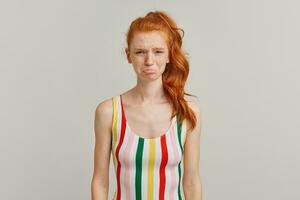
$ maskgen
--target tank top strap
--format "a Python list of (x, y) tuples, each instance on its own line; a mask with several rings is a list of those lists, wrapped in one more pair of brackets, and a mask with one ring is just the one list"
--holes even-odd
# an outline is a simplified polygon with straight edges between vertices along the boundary
[(112, 127), (111, 134), (112, 132), (111, 146), (111, 150), (113, 157), (114, 166), (116, 166), (117, 160), (115, 153), (117, 146), (120, 134), (120, 129), (122, 121), (122, 117), (120, 100), (119, 95), (117, 95), (112, 97), (113, 111), (113, 116)]
[(182, 134), (182, 141), (184, 147), (184, 145), (186, 140), (187, 132), (187, 127), (186, 120), (187, 119), (183, 120), (181, 127), (182, 131), (181, 130)]
[(122, 110), (121, 106), (120, 97), (118, 94), (117, 96), (113, 96), (113, 115), (112, 132), (112, 147), (115, 148), (115, 146), (119, 137), (120, 133), (120, 129), (122, 121)]
[(187, 128), (186, 123), (186, 119), (183, 120), (181, 124), (180, 122), (178, 113), (176, 116), (176, 131), (178, 135), (178, 137), (180, 141), (180, 146), (183, 154), (184, 150), (184, 147), (186, 139), (187, 131), (186, 126)]

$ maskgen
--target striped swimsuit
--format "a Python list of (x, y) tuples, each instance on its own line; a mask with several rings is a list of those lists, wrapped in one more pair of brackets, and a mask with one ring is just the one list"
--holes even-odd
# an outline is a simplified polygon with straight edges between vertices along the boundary
[(182, 184), (183, 170), (184, 164), (183, 159), (184, 145), (186, 137), (186, 124), (184, 120), (181, 126), (179, 122), (176, 114), (173, 118), (171, 124), (167, 132), (160, 136), (153, 138), (144, 138), (139, 136), (131, 130), (126, 119), (122, 101), (122, 95), (113, 96), (113, 112), (114, 110), (112, 129), (112, 152), (117, 186), (115, 191), (113, 200), (184, 200), (184, 196)]

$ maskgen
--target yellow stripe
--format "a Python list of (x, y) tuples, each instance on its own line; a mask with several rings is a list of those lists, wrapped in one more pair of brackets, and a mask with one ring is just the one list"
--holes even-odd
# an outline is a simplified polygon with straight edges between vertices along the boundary
[[(114, 151), (116, 143), (117, 139), (117, 113), (118, 115), (117, 110), (117, 105), (116, 96), (114, 96), (113, 99), (113, 120), (112, 125), (113, 141), (112, 148)], [(114, 161), (113, 159), (115, 166), (116, 164), (116, 159), (115, 154), (113, 151)]]
[(153, 192), (154, 183), (153, 185), (154, 170), (155, 154), (155, 140), (150, 139), (149, 142), (150, 147), (149, 151), (149, 155), (148, 170), (148, 188), (147, 199), (149, 200), (153, 200), (153, 196), (154, 190)]

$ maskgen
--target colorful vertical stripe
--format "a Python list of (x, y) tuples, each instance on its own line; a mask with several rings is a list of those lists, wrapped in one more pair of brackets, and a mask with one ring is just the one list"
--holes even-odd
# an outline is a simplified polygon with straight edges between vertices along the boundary
[[(181, 162), (183, 161), (180, 161), (178, 165), (179, 182), (178, 187), (178, 199), (180, 200), (182, 199), (181, 184), (181, 173), (182, 169), (181, 168)], [(178, 139), (179, 143), (181, 152), (182, 154), (183, 152), (181, 137), (181, 125), (178, 120), (177, 118), (177, 132), (179, 140)]]
[(139, 138), (137, 151), (136, 154), (136, 164), (135, 181), (136, 195), (136, 199), (142, 199), (142, 165), (143, 165), (142, 161), (143, 157), (143, 153), (144, 139), (140, 138)]
[(113, 96), (113, 113), (112, 136), (112, 152), (114, 160), (114, 165), (117, 185), (114, 198), (117, 200), (130, 200), (134, 199), (139, 200), (155, 200), (184, 199), (184, 196), (182, 187), (183, 165), (183, 154), (185, 138), (186, 134), (185, 123), (180, 124), (177, 116), (173, 117), (169, 130), (161, 136), (154, 138), (143, 138), (132, 131), (130, 126), (127, 121), (122, 101), (122, 95)]
[(148, 163), (148, 179), (147, 186), (148, 184), (147, 191), (147, 199), (153, 199), (154, 195), (154, 180), (155, 158), (156, 160), (155, 153), (155, 140), (151, 140), (153, 139), (149, 140), (149, 146)]
[[(112, 132), (112, 149), (114, 149), (117, 141), (117, 123), (118, 113), (116, 108), (117, 106), (117, 102), (116, 97), (113, 97), (113, 115)], [(116, 158), (114, 152), (113, 154), (113, 158), (114, 166), (116, 166)], [(115, 169), (116, 171), (116, 168)]]
[(168, 160), (168, 154), (166, 144), (166, 139), (164, 134), (163, 137), (161, 139), (161, 145), (162, 155), (162, 159), (159, 171), (160, 172), (160, 176), (159, 193), (159, 200), (163, 200), (164, 199), (166, 179), (165, 174), (165, 170)]

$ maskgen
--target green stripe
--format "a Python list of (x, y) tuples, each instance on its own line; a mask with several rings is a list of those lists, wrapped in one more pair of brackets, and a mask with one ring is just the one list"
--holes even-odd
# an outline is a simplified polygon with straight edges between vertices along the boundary
[(181, 178), (181, 171), (180, 167), (181, 161), (180, 162), (178, 165), (179, 180), (178, 191), (178, 199), (181, 200), (182, 200), (180, 188)]
[(136, 200), (141, 200), (142, 198), (142, 182), (141, 184), (142, 178), (142, 158), (143, 154), (144, 140), (143, 138), (139, 138), (137, 150), (136, 155), (136, 171), (135, 182), (136, 196)]
[[(181, 141), (181, 124), (179, 122), (178, 115), (176, 115), (177, 124), (177, 128), (178, 140), (181, 150), (181, 153), (183, 153), (183, 149)], [(182, 200), (180, 188), (181, 184), (181, 160), (180, 163), (178, 165), (179, 180), (178, 189), (178, 199), (181, 200)]]
[(178, 134), (179, 142), (181, 150), (181, 153), (183, 153), (183, 149), (182, 145), (181, 141), (182, 143), (181, 138), (181, 132), (182, 126), (181, 125), (183, 124), (179, 123), (179, 119), (177, 117), (177, 126)]

